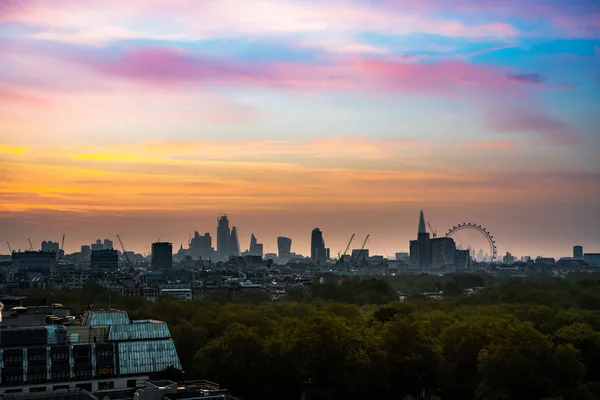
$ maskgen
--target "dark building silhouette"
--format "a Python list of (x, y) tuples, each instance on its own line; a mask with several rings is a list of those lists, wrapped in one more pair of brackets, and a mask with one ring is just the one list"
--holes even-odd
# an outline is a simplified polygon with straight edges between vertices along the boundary
[(103, 246), (104, 249), (108, 250), (113, 249), (113, 241), (108, 239), (104, 239)]
[(447, 237), (443, 237), (441, 238), (435, 238), (431, 239), (432, 263), (432, 267), (439, 270), (445, 268), (447, 272), (454, 272), (456, 261), (456, 245), (454, 239)]
[(212, 238), (209, 232), (204, 234), (205, 235), (201, 235), (195, 230), (194, 236), (190, 242), (190, 246), (189, 255), (196, 259), (199, 257), (203, 259), (208, 259), (214, 257), (215, 252), (212, 246)]
[(584, 255), (583, 246), (582, 246), (577, 245), (573, 247), (573, 258), (582, 259), (584, 258)]
[(102, 241), (99, 238), (96, 242), (96, 243), (91, 244), (91, 249), (92, 251), (96, 250), (100, 250), (104, 249), (104, 245)]
[(229, 221), (227, 215), (223, 215), (218, 218), (217, 235), (217, 251), (218, 255), (221, 260), (228, 260), (230, 252), (229, 248), (231, 245), (231, 234), (229, 225)]
[(326, 262), (328, 258), (328, 252), (326, 248), (325, 249), (325, 244), (321, 230), (319, 228), (315, 228), (312, 232), (311, 237), (311, 259), (313, 263), (317, 264), (321, 264)]
[(81, 248), (81, 255), (82, 257), (87, 259), (88, 258), (91, 256), (91, 247), (88, 245), (82, 245)]
[(291, 250), (292, 240), (291, 238), (283, 237), (279, 237), (277, 238), (278, 250), (278, 257), (282, 259), (289, 259), (291, 256)]
[(360, 264), (366, 262), (369, 257), (369, 249), (353, 249), (351, 255), (351, 260), (352, 262)]
[(39, 273), (43, 275), (51, 275), (56, 270), (57, 264), (56, 252), (28, 251), (22, 252), (14, 252), (10, 255), (12, 256), (11, 267), (13, 273)]
[(57, 242), (48, 241), (44, 241), (42, 242), (41, 243), (41, 251), (46, 252), (54, 252), (58, 253), (60, 248), (59, 247), (59, 243)]
[(249, 251), (250, 255), (263, 257), (264, 252), (263, 249), (263, 244), (258, 242), (254, 234), (252, 234), (251, 237)]
[(230, 237), (229, 248), (229, 252), (228, 257), (231, 256), (239, 257), (240, 255), (240, 249), (237, 228), (234, 226), (231, 231)]
[(118, 272), (118, 251), (111, 249), (104, 249), (102, 250), (96, 250), (92, 251), (91, 256), (91, 268), (93, 271), (106, 272)]
[(457, 264), (456, 253), (456, 245), (453, 239), (448, 237), (436, 238), (431, 239), (429, 234), (426, 229), (426, 225), (423, 212), (421, 209), (419, 220), (417, 239), (410, 241), (409, 267), (411, 270), (418, 271), (422, 273), (430, 273), (432, 269), (441, 270), (448, 272), (453, 272)]
[(470, 251), (468, 250), (456, 250), (456, 271), (458, 271), (471, 270), (472, 267)]
[(204, 251), (209, 252), (212, 250), (212, 238), (209, 232), (203, 235), (199, 235), (198, 231), (195, 231), (194, 236), (190, 242), (190, 249), (195, 249)]
[(171, 269), (172, 265), (173, 251), (172, 244), (167, 242), (156, 242), (152, 244), (151, 266), (152, 270), (158, 271), (156, 270)]
[(420, 214), (417, 239), (410, 242), (410, 268), (418, 270), (424, 273), (429, 273), (432, 265), (432, 257), (430, 236), (426, 229), (425, 221), (423, 211), (421, 210)]

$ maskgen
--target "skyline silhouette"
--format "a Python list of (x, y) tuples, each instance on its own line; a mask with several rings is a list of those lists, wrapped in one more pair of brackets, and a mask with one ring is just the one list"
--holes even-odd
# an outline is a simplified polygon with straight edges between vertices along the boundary
[(414, 239), (414, 212), (423, 208), (440, 235), (460, 222), (478, 221), (497, 236), (499, 254), (561, 256), (577, 243), (592, 251), (600, 245), (600, 162), (600, 131), (597, 114), (600, 103), (600, 12), (597, 1), (427, 1), (295, 0), (151, 1), (59, 1), (17, 0), (0, 5), (0, 207), (0, 241), (25, 249), (28, 239), (58, 241), (65, 232), (67, 251), (76, 251), (79, 244), (120, 233), (131, 248), (140, 252), (159, 236), (179, 247), (195, 229), (214, 234), (214, 216), (225, 211), (234, 217), (243, 251), (253, 232), (264, 245), (264, 252), (277, 250), (277, 236), (292, 237), (297, 252), (310, 255), (310, 230), (320, 227), (332, 255), (345, 246), (351, 234), (372, 235), (369, 246), (375, 255), (408, 250), (408, 241)]

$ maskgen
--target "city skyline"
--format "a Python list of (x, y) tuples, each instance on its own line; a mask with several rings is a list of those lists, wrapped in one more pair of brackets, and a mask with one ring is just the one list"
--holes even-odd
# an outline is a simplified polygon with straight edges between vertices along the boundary
[[(381, 233), (374, 235), (367, 230), (364, 234), (359, 230), (352, 231), (346, 237), (329, 235), (327, 230), (317, 226), (306, 231), (302, 237), (278, 234), (271, 237), (268, 233), (264, 244), (263, 254), (278, 253), (277, 237), (289, 237), (292, 241), (292, 252), (310, 258), (312, 254), (311, 247), (311, 232), (315, 229), (320, 229), (326, 248), (331, 248), (331, 258), (337, 258), (338, 252), (343, 252), (352, 234), (357, 235), (351, 244), (348, 253), (359, 248), (366, 235), (370, 236), (366, 249), (370, 250), (370, 255), (382, 255), (392, 260), (396, 252), (410, 252), (409, 242), (414, 239), (415, 233), (423, 231), (422, 215), (417, 219), (418, 212), (412, 215), (412, 227), (410, 224), (399, 227), (398, 231), (407, 232), (405, 242), (403, 238), (395, 240), (384, 233), (387, 227), (379, 224), (369, 231)], [(207, 232), (212, 238), (212, 247), (217, 257), (222, 255), (218, 249), (218, 220), (211, 229), (202, 225), (189, 232), (179, 232), (173, 236), (184, 240), (173, 240), (163, 235), (146, 236), (150, 240), (141, 242), (139, 236), (123, 237), (126, 250), (145, 255), (154, 242), (165, 241), (172, 243), (174, 254), (181, 246), (188, 250), (190, 243), (190, 238), (194, 239), (196, 231), (201, 237)], [(506, 251), (519, 257), (528, 256), (533, 258), (540, 256), (558, 258), (572, 256), (574, 246), (583, 246), (583, 252), (597, 252), (597, 245), (591, 241), (581, 240), (570, 243), (563, 243), (555, 247), (553, 252), (540, 252), (527, 243), (522, 244), (523, 251), (518, 250), (520, 246), (507, 247), (494, 231), (490, 229), (498, 247), (497, 261), (501, 261)], [(111, 248), (121, 250), (120, 246), (113, 245), (111, 234), (99, 235), (87, 241), (78, 242), (80, 238), (67, 235), (65, 246), (66, 253), (80, 252), (82, 246), (92, 246), (98, 241), (105, 244), (108, 239)], [(475, 233), (476, 239), (458, 236), (456, 246), (460, 249), (467, 249), (471, 247), (475, 251), (483, 250), (483, 255), (488, 253), (484, 243), (485, 239)], [(253, 237), (266, 235), (255, 232), (273, 232), (272, 230), (254, 229), (242, 227), (242, 233), (237, 233), (237, 222), (226, 236), (228, 245), (234, 229), (241, 243), (251, 243)], [(38, 241), (38, 235), (32, 235), (26, 238), (17, 238), (17, 240), (8, 240), (13, 250), (29, 250), (29, 238), (32, 242), (34, 250), (38, 250), (43, 241), (52, 241), (52, 237)], [(440, 229), (435, 225), (436, 221), (425, 217), (425, 231), (428, 235), (432, 234), (429, 224), (431, 222), (438, 237), (443, 237), (448, 229)], [(7, 248), (0, 250), (0, 254), (8, 254)], [(478, 221), (465, 220), (464, 222), (478, 223)], [(235, 222), (231, 220), (226, 220), (227, 225)], [(436, 214), (425, 211), (427, 216)], [(219, 214), (219, 218), (227, 217)], [(332, 232), (340, 231), (333, 228)], [(119, 234), (123, 236), (124, 229)], [(57, 240), (54, 245), (60, 245)], [(214, 215), (211, 221), (215, 222)]]
[(488, 228), (497, 239), (499, 254), (562, 256), (571, 254), (573, 244), (597, 252), (600, 245), (600, 180), (598, 107), (600, 103), (600, 9), (596, 1), (523, 0), (483, 1), (345, 0), (301, 1), (297, 0), (141, 1), (16, 0), (0, 4), (0, 103), (0, 246), (8, 240), (15, 249), (28, 247), (27, 239), (59, 242), (64, 232), (66, 252), (77, 251), (79, 245), (120, 234), (126, 246), (140, 253), (159, 236), (177, 248), (196, 230), (211, 233), (216, 244), (215, 216), (226, 211), (234, 220), (244, 250), (253, 232), (268, 252), (276, 252), (278, 235), (293, 238), (293, 251), (310, 256), (310, 231), (319, 226), (332, 255), (343, 249), (354, 232), (359, 240), (369, 234), (371, 255), (407, 251), (416, 227), (414, 215), (422, 208), (439, 235), (460, 222), (475, 222)]

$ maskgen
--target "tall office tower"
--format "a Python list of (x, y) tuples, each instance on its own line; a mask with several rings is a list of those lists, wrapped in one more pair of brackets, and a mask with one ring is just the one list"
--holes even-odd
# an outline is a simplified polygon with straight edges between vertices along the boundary
[(328, 258), (327, 251), (323, 237), (322, 232), (319, 228), (315, 228), (312, 232), (311, 237), (311, 259), (313, 263), (317, 264), (321, 264), (326, 262)]
[(277, 238), (278, 250), (278, 257), (281, 259), (289, 259), (291, 256), (291, 250), (292, 240), (291, 238), (283, 237), (279, 237)]
[(239, 257), (240, 255), (240, 249), (237, 228), (234, 226), (231, 231), (230, 239), (229, 254), (231, 256)]
[(105, 249), (99, 250), (92, 251), (91, 256), (91, 269), (95, 272), (106, 272), (113, 273), (118, 271), (118, 254), (116, 250), (110, 249)]
[(584, 258), (583, 246), (577, 245), (573, 247), (573, 258), (582, 259)]
[(217, 252), (219, 256), (222, 260), (228, 260), (230, 252), (229, 253), (229, 248), (231, 240), (231, 235), (229, 225), (229, 221), (227, 215), (223, 215), (218, 218), (217, 235)]
[(170, 269), (172, 268), (172, 259), (173, 253), (172, 244), (167, 242), (156, 242), (152, 244), (151, 269), (157, 271), (157, 270)]
[(253, 233), (251, 236), (251, 238), (249, 252), (251, 256), (258, 256), (263, 257), (264, 252), (263, 249), (263, 244), (258, 242)]
[(104, 239), (104, 243), (103, 246), (105, 250), (112, 250), (113, 248), (113, 241), (112, 241), (108, 239)]
[(423, 273), (429, 273), (431, 268), (432, 260), (431, 240), (429, 234), (426, 230), (424, 215), (422, 209), (420, 213), (417, 240), (410, 241), (410, 269), (417, 270)]

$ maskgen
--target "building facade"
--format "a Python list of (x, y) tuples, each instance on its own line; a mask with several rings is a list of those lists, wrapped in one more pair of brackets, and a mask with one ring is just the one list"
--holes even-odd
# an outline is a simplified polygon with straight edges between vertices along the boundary
[(152, 244), (151, 265), (151, 269), (155, 271), (163, 270), (172, 268), (173, 260), (173, 254), (172, 243), (166, 242), (156, 242)]
[(83, 316), (79, 325), (53, 325), (3, 328), (0, 335), (0, 394), (46, 392), (61, 390), (83, 389), (93, 393), (100, 398), (109, 397), (117, 391), (133, 391), (137, 388), (143, 387), (151, 374), (159, 373), (171, 368), (181, 370), (181, 365), (167, 324), (159, 321), (130, 321), (126, 312), (111, 310), (109, 311), (87, 311)]
[(92, 271), (98, 272), (113, 273), (118, 272), (118, 263), (119, 259), (117, 250), (107, 249), (102, 250), (96, 250), (92, 251), (91, 256), (91, 263), (90, 263)]
[(573, 258), (582, 259), (584, 258), (583, 246), (577, 245), (573, 247)]
[(231, 241), (231, 234), (229, 225), (229, 221), (227, 215), (223, 215), (218, 218), (217, 235), (217, 254), (221, 260), (228, 260), (230, 254), (229, 249)]
[(27, 251), (23, 252), (12, 252), (12, 270), (13, 274), (20, 273), (39, 273), (43, 275), (51, 275), (56, 271), (57, 263), (57, 256), (55, 252), (31, 251)]
[(327, 262), (328, 258), (327, 250), (324, 241), (322, 232), (319, 228), (315, 228), (312, 232), (311, 237), (311, 259), (314, 264), (323, 264)]
[(291, 256), (291, 251), (292, 239), (287, 237), (279, 237), (277, 238), (278, 250), (278, 257), (282, 259), (289, 259)]

